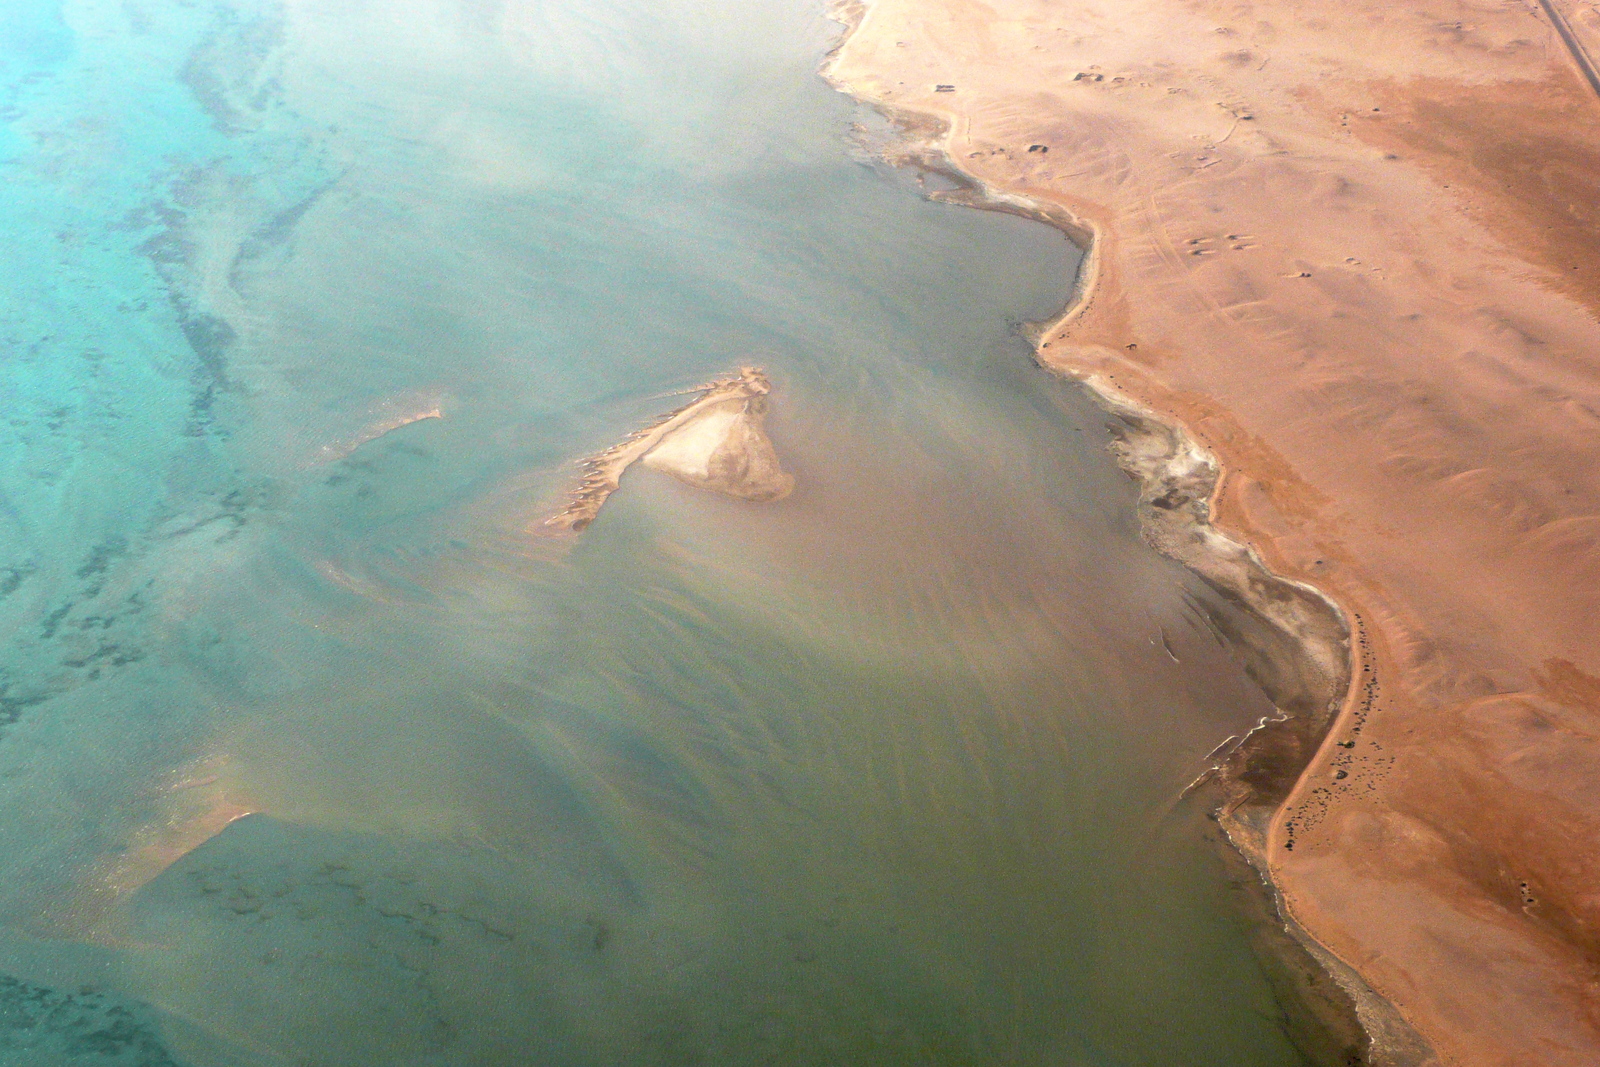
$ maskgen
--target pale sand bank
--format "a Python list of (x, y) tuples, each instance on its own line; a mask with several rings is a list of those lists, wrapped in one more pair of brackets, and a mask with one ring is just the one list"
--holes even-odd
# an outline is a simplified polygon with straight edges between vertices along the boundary
[[(1294, 922), (1396, 1007), (1403, 1020), (1366, 1019), (1396, 1061), (1543, 1065), (1600, 1062), (1600, 548), (1600, 101), (1538, 3), (1268, 2), (873, 0), (829, 70), (864, 99), (942, 119), (937, 146), (977, 182), (1090, 238), (1080, 302), (1037, 342), (1042, 362), (1118, 393), (1163, 419), (1175, 419), (1223, 468), (1210, 503), (1211, 519), (1252, 546), (1273, 572), (1329, 593), (1352, 623), (1355, 675), (1337, 721), (1284, 802), (1263, 823), (1262, 856)], [(1600, 18), (1588, 0), (1553, 0), (1581, 43), (1593, 42)], [(1434, 1051), (1404, 1039), (1408, 1022)]]
[(580, 463), (586, 473), (567, 507), (544, 523), (548, 527), (577, 531), (589, 526), (611, 494), (619, 488), (622, 475), (635, 461), (673, 476), (688, 484), (752, 501), (776, 501), (793, 491), (793, 479), (782, 467), (765, 428), (766, 403), (772, 385), (758, 368), (745, 367), (736, 375), (700, 386), (700, 397), (647, 428), (630, 435), (625, 441)]

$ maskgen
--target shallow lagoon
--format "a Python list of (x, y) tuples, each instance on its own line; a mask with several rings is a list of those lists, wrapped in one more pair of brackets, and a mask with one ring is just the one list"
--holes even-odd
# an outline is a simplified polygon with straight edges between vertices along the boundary
[[(1042, 225), (927, 202), (912, 175), (876, 167), (850, 127), (871, 120), (814, 73), (838, 31), (811, 0), (181, 3), (22, 0), (0, 15), (4, 238), (0, 610), (0, 1051), (7, 1062), (183, 1064), (1296, 1064), (1199, 809), (1176, 800), (1216, 744), (1269, 710), (1194, 607), (1226, 613), (1202, 584), (1138, 542), (1130, 486), (1105, 453), (1105, 416), (1033, 367), (1014, 327), (1060, 308), (1077, 253)], [(664, 396), (753, 361), (775, 380), (772, 433), (799, 489), (770, 506), (720, 499), (639, 468), (579, 539), (536, 533), (571, 481), (572, 463), (678, 402)]]

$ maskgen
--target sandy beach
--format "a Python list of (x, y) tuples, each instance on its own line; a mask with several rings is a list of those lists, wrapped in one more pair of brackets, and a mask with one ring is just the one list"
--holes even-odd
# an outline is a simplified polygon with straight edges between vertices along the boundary
[[(893, 113), (928, 116), (927, 144), (990, 194), (1056, 220), (1090, 246), (1077, 302), (1037, 340), (1040, 362), (1176, 425), (1218, 464), (1210, 519), (1282, 578), (1325, 592), (1349, 624), (1350, 670), (1334, 721), (1260, 824), (1259, 854), (1291, 922), (1340, 962), (1374, 1039), (1373, 1062), (1575, 1066), (1600, 1060), (1600, 624), (1600, 98), (1590, 80), (1600, 44), (1600, 13), (1590, 1), (1331, 4), (997, 0), (876, 0), (841, 12), (855, 27), (827, 71), (837, 84)], [(1249, 819), (1233, 828), (1248, 850)]]

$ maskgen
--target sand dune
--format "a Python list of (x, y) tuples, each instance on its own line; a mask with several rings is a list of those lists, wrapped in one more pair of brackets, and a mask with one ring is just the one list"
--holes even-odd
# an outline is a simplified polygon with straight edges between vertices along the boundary
[[(1215, 522), (1253, 546), (1273, 570), (1326, 591), (1350, 619), (1355, 657), (1350, 694), (1319, 752), (1266, 824), (1261, 851), (1292, 920), (1398, 1010), (1399, 1019), (1368, 1018), (1391, 1062), (1574, 1065), (1600, 1062), (1600, 555), (1600, 98), (1540, 5), (1491, 3), (1265, 2), (873, 0), (829, 70), (849, 90), (890, 108), (944, 120), (926, 132), (963, 172), (1026, 210), (1053, 216), (1091, 241), (1081, 301), (1038, 340), (1041, 361), (1177, 421), (1224, 467), (1211, 507)], [(1552, 0), (1580, 44), (1600, 43), (1600, 14), (1588, 0)]]

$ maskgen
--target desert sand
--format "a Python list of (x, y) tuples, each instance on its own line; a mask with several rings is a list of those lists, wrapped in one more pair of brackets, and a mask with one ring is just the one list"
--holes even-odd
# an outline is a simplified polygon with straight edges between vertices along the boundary
[[(1294, 600), (1278, 628), (1307, 624), (1313, 664), (1336, 653), (1346, 670), (1311, 669), (1297, 716), (1310, 726), (1235, 771), (1229, 832), (1269, 875), (1285, 917), (1343, 981), (1373, 1038), (1372, 1062), (1551, 1066), (1600, 1064), (1600, 96), (1590, 81), (1600, 45), (1600, 10), (1592, 0), (1251, 0), (988, 0), (878, 0), (840, 10), (854, 28), (827, 69), (838, 85), (904, 119), (913, 161), (958, 171), (974, 184), (946, 198), (1050, 218), (1089, 248), (1074, 305), (1036, 339), (1039, 361), (1096, 389), (1128, 429), (1122, 458), (1147, 476), (1144, 509), (1190, 515), (1147, 525), (1155, 542), (1194, 563), (1212, 538), (1235, 573), (1207, 577), (1262, 604)], [(1317, 686), (1334, 693), (1332, 724), (1318, 723)], [(1315, 618), (1319, 594), (1337, 605), (1341, 628)]]
[(619, 488), (622, 474), (636, 462), (671, 475), (688, 484), (750, 501), (774, 501), (789, 495), (795, 482), (783, 469), (765, 429), (766, 403), (772, 386), (760, 368), (743, 367), (737, 375), (715, 380), (692, 391), (702, 395), (647, 428), (633, 433), (625, 441), (579, 463), (586, 474), (566, 507), (544, 524), (558, 530), (581, 531), (592, 522), (610, 495)]

